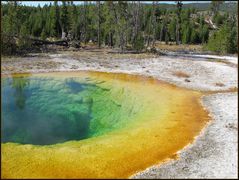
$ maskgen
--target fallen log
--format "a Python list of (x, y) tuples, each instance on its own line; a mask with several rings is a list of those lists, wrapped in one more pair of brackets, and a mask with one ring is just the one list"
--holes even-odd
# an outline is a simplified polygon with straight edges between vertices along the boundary
[(32, 41), (32, 45), (40, 46), (43, 45), (51, 45), (49, 44), (63, 46), (68, 46), (68, 41), (64, 40), (55, 41), (43, 40), (31, 37), (25, 36), (11, 35), (7, 34), (3, 34), (1, 35), (5, 36), (21, 39), (25, 39), (31, 41)]
[(58, 41), (52, 41), (44, 40), (34, 39), (30, 38), (29, 40), (33, 41), (33, 45), (38, 45), (36, 46), (43, 45), (48, 45), (52, 44), (53, 45), (68, 46), (68, 42), (64, 40)]

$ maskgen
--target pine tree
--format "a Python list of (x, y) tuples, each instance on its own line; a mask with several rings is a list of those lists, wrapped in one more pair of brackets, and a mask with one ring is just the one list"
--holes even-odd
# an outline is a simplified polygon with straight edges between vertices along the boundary
[(88, 27), (88, 2), (86, 1), (84, 1), (83, 8), (83, 17), (82, 21), (83, 23), (83, 27), (82, 36), (83, 36), (82, 38), (85, 44), (86, 45), (88, 37), (87, 35)]
[(78, 30), (79, 26), (78, 13), (76, 6), (72, 3), (74, 2), (71, 2), (71, 10), (69, 14), (70, 23), (69, 23), (70, 25), (69, 30), (71, 34), (73, 39), (78, 39), (78, 34), (79, 34)]
[(199, 36), (202, 43), (206, 43), (208, 41), (209, 33), (209, 29), (208, 25), (204, 24), (206, 25), (201, 26), (200, 29), (200, 36)]
[(190, 43), (191, 32), (191, 28), (189, 23), (185, 23), (187, 24), (183, 24), (182, 31), (182, 42), (183, 44), (187, 44)]
[(182, 1), (177, 1), (177, 18), (176, 33), (176, 44), (180, 44), (181, 38), (181, 14), (182, 4), (183, 6)]
[(143, 47), (142, 43), (143, 44), (144, 43), (142, 35), (142, 33), (140, 33), (140, 9), (141, 5), (139, 0), (136, 4), (136, 2), (133, 2), (132, 22), (133, 26), (132, 33), (132, 41), (131, 41), (133, 48), (137, 50), (138, 51), (142, 49)]
[(199, 34), (197, 30), (194, 29), (196, 28), (192, 28), (192, 30), (190, 40), (191, 45), (192, 44), (196, 44), (200, 43), (199, 36)]
[(112, 4), (112, 8), (114, 13), (115, 19), (115, 21), (117, 25), (115, 31), (116, 29), (116, 42), (117, 46), (119, 46), (122, 52), (125, 50), (126, 46), (126, 35), (127, 28), (126, 30), (127, 18), (127, 12), (128, 4), (127, 2), (119, 1), (118, 2), (116, 5), (113, 2)]
[(104, 2), (103, 11), (103, 16), (105, 20), (102, 25), (105, 36), (104, 35), (104, 40), (106, 44), (112, 47), (114, 46), (114, 38), (116, 22), (115, 15), (114, 17), (113, 2), (111, 1), (106, 1)]
[(216, 30), (212, 36), (211, 35), (207, 44), (206, 43), (206, 48), (212, 51), (214, 51), (218, 53), (236, 53), (238, 50), (237, 45), (237, 41), (235, 37), (237, 36), (237, 28), (232, 25), (232, 23), (228, 22), (229, 23), (225, 23), (217, 32)]
[(69, 25), (68, 15), (67, 6), (65, 1), (62, 1), (62, 6), (60, 19), (61, 27), (62, 35), (62, 39), (63, 39), (67, 36)]
[(216, 15), (219, 10), (220, 6), (225, 2), (223, 1), (212, 1), (211, 4), (211, 8), (213, 15)]
[[(101, 3), (98, 1), (94, 3), (84, 0), (84, 4), (74, 5), (73, 1), (64, 1), (58, 7), (58, 1), (54, 1), (50, 6), (46, 5), (42, 7), (31, 7), (23, 6), (18, 2), (10, 2), (2, 4), (2, 33), (14, 36), (14, 38), (4, 36), (2, 40), (10, 53), (12, 47), (12, 52), (23, 46), (24, 40), (19, 43), (19, 35), (23, 37), (33, 36), (37, 38), (59, 38), (65, 34), (69, 40), (76, 40), (84, 41), (86, 45), (91, 39), (94, 44), (98, 42), (98, 46), (108, 45), (112, 47), (118, 47), (123, 51), (129, 47), (139, 51), (146, 45), (150, 46), (154, 45), (156, 40), (160, 40), (166, 43), (169, 41), (176, 41), (177, 44), (183, 43), (188, 44), (195, 44), (200, 43), (212, 45), (212, 42), (223, 48), (216, 48), (225, 52), (233, 52), (237, 51), (237, 29), (236, 16), (229, 12), (227, 14), (217, 13), (221, 3), (212, 1), (214, 14), (213, 21), (219, 26), (217, 30), (211, 30), (204, 19), (203, 15), (197, 15), (194, 9), (182, 9), (182, 1), (177, 1), (176, 10), (170, 10), (167, 8), (162, 8), (157, 5), (157, 1), (154, 1), (150, 4), (146, 4), (136, 1), (129, 3), (122, 1), (118, 2), (108, 1)], [(224, 44), (218, 43), (219, 38)], [(227, 23), (229, 29), (224, 28)], [(209, 37), (213, 32), (215, 31), (215, 34)]]
[(100, 49), (101, 43), (100, 35), (101, 31), (101, 26), (100, 28), (101, 24), (101, 14), (100, 16), (101, 12), (100, 10), (101, 6), (100, 1), (95, 2), (97, 3), (98, 15), (98, 28), (97, 32), (98, 36), (97, 40), (98, 42), (98, 46)]
[(55, 24), (54, 27), (55, 28), (54, 32), (56, 33), (56, 37), (60, 37), (61, 32), (60, 21), (60, 12), (58, 4), (58, 1), (54, 1), (54, 16), (53, 23)]
[(24, 24), (22, 24), (19, 35), (20, 35), (19, 41), (18, 43), (18, 47), (21, 49), (26, 49), (30, 47), (31, 45), (31, 43), (29, 39), (28, 38), (28, 37), (30, 33), (29, 28), (26, 21)]
[(18, 29), (19, 25), (18, 16), (18, 5), (17, 1), (13, 2), (8, 2), (9, 7), (8, 12), (8, 16), (6, 18), (6, 32), (9, 34), (14, 35), (18, 35), (20, 29)]
[(174, 17), (170, 22), (169, 26), (169, 30), (170, 38), (173, 42), (174, 41), (176, 40), (176, 20)]
[(44, 28), (41, 33), (41, 39), (45, 40), (47, 37), (47, 33), (45, 28)]

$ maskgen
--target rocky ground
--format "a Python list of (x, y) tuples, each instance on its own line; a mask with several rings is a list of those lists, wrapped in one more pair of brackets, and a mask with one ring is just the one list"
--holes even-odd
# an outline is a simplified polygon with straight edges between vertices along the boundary
[(238, 133), (238, 120), (237, 116), (238, 110), (237, 102), (238, 96), (237, 90), (238, 86), (238, 58), (230, 56), (216, 56), (184, 54), (170, 53), (166, 56), (162, 56), (144, 53), (138, 54), (120, 54), (113, 51), (105, 49), (101, 50), (85, 50), (76, 51), (62, 51), (57, 53), (37, 54), (32, 54), (25, 57), (13, 57), (9, 58), (5, 57), (1, 59), (2, 65), (2, 74), (8, 74), (20, 72), (28, 72), (30, 73), (56, 71), (69, 71), (88, 70), (114, 72), (119, 72), (149, 76), (174, 84), (178, 86), (205, 92), (205, 95), (202, 100), (204, 107), (208, 109), (212, 117), (212, 121), (210, 121), (208, 125), (196, 139), (194, 143), (186, 147), (178, 153), (180, 159), (173, 161), (168, 161), (158, 166), (154, 166), (136, 174), (131, 178), (237, 178), (238, 160), (238, 141), (237, 137)]

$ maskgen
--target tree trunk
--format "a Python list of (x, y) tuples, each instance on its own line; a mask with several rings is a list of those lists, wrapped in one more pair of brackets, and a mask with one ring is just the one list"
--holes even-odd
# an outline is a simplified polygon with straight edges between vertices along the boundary
[(179, 45), (181, 40), (181, 19), (180, 15), (181, 15), (182, 2), (180, 1), (178, 1), (177, 4), (177, 17), (178, 15), (177, 19), (176, 32), (176, 44)]
[(147, 42), (147, 47), (151, 45), (150, 44), (151, 40), (150, 35), (153, 34), (153, 36), (152, 40), (154, 41), (154, 33), (155, 29), (154, 31), (155, 26), (154, 28), (155, 24), (154, 22), (155, 10), (155, 1), (153, 1), (152, 10), (150, 18), (149, 28)]
[(110, 45), (113, 49), (113, 33), (111, 31), (109, 34), (110, 44)]
[(132, 43), (134, 44), (138, 35), (139, 31), (139, 17), (140, 5), (140, 1), (137, 2), (137, 6), (135, 1), (132, 2), (132, 3), (134, 5), (133, 14), (134, 22), (133, 20), (134, 25), (132, 39)]
[[(155, 8), (155, 3), (153, 0), (153, 23), (152, 21), (153, 25), (153, 37), (152, 46), (154, 47), (155, 46), (156, 36), (156, 21), (155, 10), (156, 6)], [(158, 1), (156, 1), (156, 5), (158, 5)]]
[(164, 29), (164, 24), (163, 22), (160, 32), (160, 41), (163, 41)]
[(165, 38), (165, 44), (168, 44), (169, 37), (168, 26), (168, 15), (166, 15), (165, 18), (165, 26), (164, 30)]
[(168, 35), (168, 31), (166, 26), (165, 31), (165, 44), (168, 44), (168, 39), (169, 39)]
[(84, 1), (84, 19), (83, 20), (84, 24), (83, 22), (84, 26), (84, 31), (83, 29), (84, 34), (83, 32), (84, 38), (84, 43), (86, 46), (87, 40), (87, 34), (86, 36), (87, 32), (86, 27), (87, 23), (86, 25), (87, 22), (86, 21), (87, 17), (86, 19), (86, 14), (87, 10), (86, 9), (87, 5), (87, 1)]
[(96, 2), (98, 6), (98, 47), (99, 49), (101, 45), (100, 36), (100, 1), (96, 1)]

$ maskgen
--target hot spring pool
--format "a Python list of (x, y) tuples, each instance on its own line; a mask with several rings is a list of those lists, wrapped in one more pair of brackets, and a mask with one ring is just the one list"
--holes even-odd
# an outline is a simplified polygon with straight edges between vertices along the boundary
[(208, 120), (208, 114), (201, 106), (199, 100), (202, 94), (196, 91), (191, 91), (173, 86), (154, 79), (134, 75), (92, 72), (71, 72), (61, 73), (28, 74), (17, 74), (10, 76), (2, 77), (2, 174), (3, 178), (34, 178), (38, 177), (59, 178), (117, 178), (127, 177), (154, 164), (175, 156), (176, 152), (192, 141)]
[[(53, 77), (38, 77), (27, 75), (22, 76), (6, 78), (3, 81), (2, 97), (3, 135), (3, 142), (14, 142), (24, 144), (29, 144), (44, 145), (60, 143), (72, 140), (79, 140), (101, 135), (114, 130), (127, 126), (140, 112), (140, 104), (142, 107), (142, 101), (137, 105), (131, 104), (136, 101), (129, 102), (133, 95), (127, 87), (118, 87), (114, 84), (107, 83), (105, 80), (99, 80), (92, 77)], [(113, 83), (117, 83), (116, 79)]]

